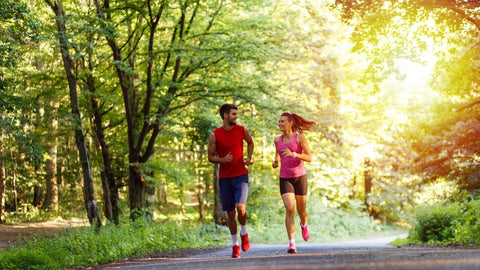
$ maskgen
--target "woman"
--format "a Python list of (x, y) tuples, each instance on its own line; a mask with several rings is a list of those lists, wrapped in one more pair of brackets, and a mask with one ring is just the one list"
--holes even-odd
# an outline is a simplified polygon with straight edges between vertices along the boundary
[(302, 236), (305, 241), (308, 241), (310, 235), (307, 226), (307, 215), (306, 211), (307, 193), (307, 178), (305, 169), (301, 161), (311, 162), (312, 157), (308, 143), (306, 138), (302, 132), (305, 130), (310, 130), (315, 126), (315, 122), (309, 121), (298, 115), (293, 113), (283, 113), (280, 117), (278, 124), (282, 134), (274, 139), (276, 150), (275, 160), (271, 166), (276, 169), (280, 160), (281, 165), (280, 170), (280, 192), (286, 210), (285, 223), (288, 237), (290, 242), (289, 244), (288, 253), (297, 253), (294, 237), (295, 227), (294, 221), (295, 205), (300, 219), (300, 226), (302, 230)]

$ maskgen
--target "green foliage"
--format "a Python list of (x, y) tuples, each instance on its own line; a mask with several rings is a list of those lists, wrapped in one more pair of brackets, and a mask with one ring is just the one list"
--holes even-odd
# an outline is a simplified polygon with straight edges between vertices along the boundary
[(11, 247), (7, 250), (0, 253), (0, 269), (61, 269), (74, 267), (89, 266), (157, 252), (164, 252), (169, 253), (188, 248), (197, 248), (209, 246), (224, 246), (223, 238), (228, 234), (226, 228), (206, 225), (200, 226), (187, 223), (177, 223), (173, 222), (157, 223), (140, 219), (133, 223), (118, 226), (112, 225), (105, 226), (98, 232), (92, 228), (72, 228), (65, 230), (61, 236), (48, 237), (40, 236), (21, 245)]
[(414, 227), (410, 231), (407, 239), (396, 241), (397, 245), (416, 243), (424, 243), (438, 245), (454, 244), (478, 246), (480, 242), (480, 199), (465, 196), (458, 199), (458, 201), (439, 205), (432, 205), (419, 208), (416, 212), (416, 219)]
[(438, 206), (432, 206), (420, 207), (416, 214), (416, 224), (410, 232), (409, 234), (409, 238), (417, 239), (426, 243), (444, 243), (451, 242), (455, 237), (453, 229), (455, 223), (461, 218), (461, 214), (458, 210), (459, 205), (455, 203), (440, 207)]
[(8, 251), (0, 253), (0, 268), (3, 269), (61, 269), (58, 267), (53, 267), (56, 263), (42, 250), (31, 250), (26, 247), (21, 247), (13, 251)]
[(476, 199), (467, 201), (461, 204), (461, 208), (456, 210), (461, 212), (462, 218), (461, 220), (457, 220), (453, 229), (455, 233), (455, 241), (460, 243), (464, 245), (473, 245), (478, 246), (480, 242), (480, 199)]

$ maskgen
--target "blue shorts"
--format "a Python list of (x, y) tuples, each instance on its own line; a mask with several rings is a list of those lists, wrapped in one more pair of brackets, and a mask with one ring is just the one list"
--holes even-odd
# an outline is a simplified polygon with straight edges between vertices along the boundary
[(229, 178), (223, 178), (219, 179), (219, 186), (222, 204), (223, 211), (231, 211), (235, 209), (237, 203), (241, 203), (246, 204), (246, 201), (248, 193), (248, 174), (246, 174), (241, 176)]

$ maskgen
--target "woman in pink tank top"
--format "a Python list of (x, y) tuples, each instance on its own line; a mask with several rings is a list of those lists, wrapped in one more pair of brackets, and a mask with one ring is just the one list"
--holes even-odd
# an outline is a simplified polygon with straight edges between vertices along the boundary
[(294, 237), (295, 227), (295, 208), (300, 218), (300, 225), (302, 232), (302, 236), (305, 241), (308, 241), (310, 234), (307, 225), (307, 214), (306, 210), (307, 194), (308, 189), (306, 172), (302, 162), (310, 162), (312, 157), (307, 140), (303, 133), (303, 130), (310, 130), (315, 126), (315, 122), (307, 120), (297, 114), (289, 113), (283, 113), (280, 117), (278, 124), (282, 134), (274, 139), (276, 150), (275, 159), (272, 165), (273, 168), (277, 168), (280, 161), (280, 179), (279, 183), (281, 196), (286, 210), (285, 222), (289, 243), (288, 253), (297, 253)]

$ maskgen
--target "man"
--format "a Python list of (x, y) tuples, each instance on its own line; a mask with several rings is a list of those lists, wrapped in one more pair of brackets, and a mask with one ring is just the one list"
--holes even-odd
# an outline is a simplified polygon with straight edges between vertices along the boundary
[[(219, 185), (221, 196), (223, 210), (227, 212), (227, 222), (232, 238), (232, 258), (240, 258), (240, 248), (237, 238), (237, 225), (236, 218), (237, 214), (241, 229), (240, 233), (241, 239), (242, 250), (246, 252), (250, 247), (246, 226), (247, 222), (246, 205), (246, 201), (248, 193), (248, 171), (246, 167), (252, 164), (251, 160), (254, 147), (254, 143), (252, 137), (246, 128), (236, 123), (238, 117), (237, 112), (238, 108), (233, 104), (223, 104), (220, 109), (220, 115), (223, 120), (223, 125), (212, 132), (209, 137), (208, 154), (208, 159), (210, 163), (220, 163), (219, 176)], [(247, 157), (244, 158), (243, 148), (244, 144), (243, 141), (247, 142)]]

